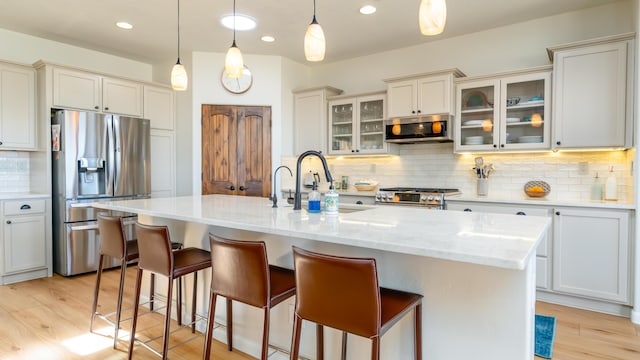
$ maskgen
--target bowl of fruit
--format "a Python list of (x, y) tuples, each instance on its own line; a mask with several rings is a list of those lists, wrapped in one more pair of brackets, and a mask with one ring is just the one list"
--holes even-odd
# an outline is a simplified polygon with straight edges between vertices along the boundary
[(528, 181), (524, 186), (524, 191), (528, 196), (533, 197), (543, 197), (549, 194), (550, 190), (550, 185), (543, 181)]

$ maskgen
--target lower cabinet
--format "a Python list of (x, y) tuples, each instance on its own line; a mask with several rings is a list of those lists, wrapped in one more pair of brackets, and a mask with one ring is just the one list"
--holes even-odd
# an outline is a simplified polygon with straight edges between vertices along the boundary
[[(529, 215), (534, 216), (551, 217), (551, 209), (542, 207), (527, 206), (527, 205), (522, 206), (494, 204), (463, 202), (447, 202), (447, 210), (451, 210), (475, 212), (481, 212), (505, 214), (511, 214), (525, 216)], [(551, 263), (549, 259), (551, 255), (549, 251), (551, 240), (551, 230), (549, 230), (546, 237), (538, 246), (536, 254), (536, 287), (539, 289), (549, 289), (550, 285)]]
[(150, 144), (151, 154), (150, 158), (151, 166), (151, 193), (152, 197), (166, 197), (175, 196), (176, 171), (175, 152), (176, 148), (175, 141), (175, 131), (151, 129), (150, 134)]
[(631, 212), (626, 210), (611, 210), (575, 208), (556, 208), (553, 223), (554, 240), (553, 249), (553, 287), (554, 291), (625, 304), (630, 303), (629, 280), (630, 282), (629, 269), (631, 256), (630, 231), (630, 218)]
[(2, 251), (3, 251), (1, 272), (3, 284), (40, 277), (47, 276), (47, 248), (45, 200), (9, 200), (0, 202), (3, 210), (2, 217)]

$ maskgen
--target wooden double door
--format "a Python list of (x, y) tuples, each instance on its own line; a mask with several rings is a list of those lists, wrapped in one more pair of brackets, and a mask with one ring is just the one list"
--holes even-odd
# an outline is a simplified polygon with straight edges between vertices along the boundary
[(271, 183), (271, 107), (248, 106), (211, 105), (205, 104), (202, 107), (202, 194), (223, 194), (249, 196), (268, 197), (270, 193)]

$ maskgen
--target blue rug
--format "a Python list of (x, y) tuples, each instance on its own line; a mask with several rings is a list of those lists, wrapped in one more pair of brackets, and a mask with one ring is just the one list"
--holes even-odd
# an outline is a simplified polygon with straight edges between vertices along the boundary
[(556, 318), (549, 316), (539, 315), (535, 314), (535, 340), (534, 353), (538, 356), (550, 359), (552, 356), (553, 344), (555, 333)]

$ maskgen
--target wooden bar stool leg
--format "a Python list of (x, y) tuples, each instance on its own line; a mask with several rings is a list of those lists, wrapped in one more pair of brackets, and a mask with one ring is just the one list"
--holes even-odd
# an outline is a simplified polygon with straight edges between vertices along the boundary
[(262, 347), (262, 351), (261, 360), (267, 360), (268, 356), (269, 331), (270, 317), (270, 311), (269, 307), (265, 307), (264, 310), (263, 332)]
[(414, 343), (415, 349), (415, 360), (422, 360), (422, 341), (421, 343), (422, 335), (422, 305), (418, 304), (415, 308), (414, 313), (415, 335)]
[(197, 290), (197, 270), (194, 274), (193, 290), (192, 299), (192, 309), (191, 320), (192, 326), (191, 324), (192, 329), (192, 333), (195, 333), (196, 326), (195, 321), (196, 323), (196, 310)]
[(118, 348), (117, 347), (119, 328), (120, 330), (120, 324), (122, 308), (123, 295), (124, 289), (124, 285), (126, 273), (126, 261), (122, 261), (121, 266), (120, 277), (119, 292), (117, 301), (116, 316), (115, 326), (114, 339), (114, 349)]
[(93, 332), (93, 327), (97, 309), (98, 300), (100, 284), (102, 271), (103, 259), (103, 255), (100, 255), (99, 260), (98, 268), (97, 269), (96, 282), (94, 292), (94, 300), (92, 306), (92, 312), (90, 320), (90, 332)]
[(379, 360), (380, 356), (380, 336), (376, 336), (372, 338), (371, 357), (372, 360)]
[(232, 351), (233, 347), (233, 303), (231, 299), (227, 298), (226, 300), (226, 304), (227, 310), (226, 308), (227, 322), (227, 339), (228, 351)]
[(211, 347), (215, 317), (215, 310), (217, 295), (212, 291), (210, 291), (210, 302), (209, 309), (205, 342), (204, 355), (203, 353), (204, 360), (210, 360)]
[(128, 359), (131, 360), (133, 352), (135, 340), (135, 334), (137, 322), (138, 314), (138, 305), (140, 297), (140, 293), (143, 270), (142, 269), (138, 269), (136, 280), (136, 291), (133, 306), (134, 307), (132, 321), (130, 336), (130, 342), (128, 352)]
[(323, 326), (319, 324), (316, 325), (317, 339), (317, 360), (323, 360), (324, 358), (324, 351), (323, 330)]

